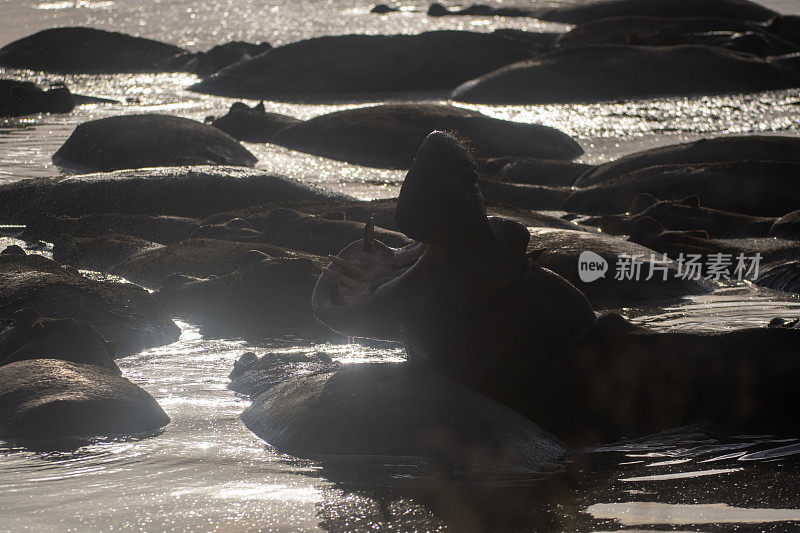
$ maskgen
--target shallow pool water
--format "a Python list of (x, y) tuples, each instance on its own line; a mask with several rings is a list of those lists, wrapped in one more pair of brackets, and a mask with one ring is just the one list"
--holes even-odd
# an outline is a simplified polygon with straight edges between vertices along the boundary
[[(449, 472), (434, 478), (417, 477), (397, 464), (387, 472), (362, 461), (321, 463), (283, 455), (249, 432), (237, 417), (250, 401), (226, 389), (233, 362), (243, 353), (324, 352), (342, 363), (403, 360), (403, 349), (346, 344), (313, 344), (293, 337), (252, 340), (207, 337), (198, 325), (176, 317), (183, 332), (179, 342), (119, 360), (124, 375), (153, 394), (173, 421), (160, 434), (147, 439), (96, 443), (67, 451), (39, 452), (0, 441), (0, 531), (300, 531), (322, 529), (334, 531), (433, 531), (449, 527), (455, 531), (671, 529), (690, 530), (784, 530), (800, 523), (800, 436), (743, 435), (719, 438), (701, 424), (641, 439), (575, 451), (536, 474), (492, 474)], [(563, 26), (522, 19), (427, 18), (417, 11), (385, 16), (369, 15), (370, 1), (314, 0), (264, 2), (233, 0), (209, 2), (149, 0), (0, 0), (0, 45), (47, 27), (75, 24), (115, 29), (202, 50), (229, 39), (266, 40), (276, 45), (316, 35), (353, 32), (392, 33), (451, 27), (487, 31), (504, 26), (558, 32)], [(554, 125), (578, 139), (585, 150), (584, 162), (605, 161), (639, 149), (712, 135), (752, 133), (799, 134), (800, 90), (741, 95), (672, 98), (584, 105), (472, 106), (495, 117)], [(0, 182), (59, 174), (49, 159), (79, 122), (124, 113), (167, 113), (197, 119), (224, 113), (235, 100), (192, 93), (185, 89), (197, 80), (191, 75), (58, 76), (0, 68), (0, 76), (40, 81), (65, 80), (74, 92), (115, 99), (121, 103), (83, 106), (68, 114), (0, 120)], [(772, 318), (800, 316), (800, 298), (743, 285), (720, 287), (715, 293), (652, 307), (618, 309), (623, 314), (650, 327), (712, 331), (764, 325)], [(248, 143), (262, 168), (366, 199), (396, 196), (404, 173), (355, 166), (271, 146)], [(266, 102), (267, 109), (305, 118), (366, 102), (307, 105)], [(800, 12), (795, 0), (765, 2), (784, 12)], [(398, 99), (446, 101), (445, 94), (401, 95)], [(410, 0), (403, 5), (426, 6), (428, 1)], [(0, 247), (19, 242), (3, 236)], [(49, 254), (46, 244), (36, 251)]]

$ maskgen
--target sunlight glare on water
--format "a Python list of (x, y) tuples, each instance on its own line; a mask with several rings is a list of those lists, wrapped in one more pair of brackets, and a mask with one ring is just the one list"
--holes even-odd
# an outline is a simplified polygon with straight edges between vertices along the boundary
[[(5, 509), (15, 509), (14, 515), (3, 514), (2, 528), (54, 531), (73, 528), (98, 530), (108, 523), (147, 530), (248, 529), (253, 526), (282, 529), (289, 523), (297, 531), (314, 529), (318, 521), (323, 501), (328, 509), (335, 508), (341, 495), (330, 484), (313, 475), (317, 469), (312, 463), (279, 454), (243, 427), (237, 416), (250, 402), (226, 389), (232, 364), (245, 350), (258, 353), (326, 350), (338, 360), (349, 362), (399, 360), (398, 349), (383, 350), (354, 345), (321, 345), (274, 350), (270, 344), (254, 345), (235, 339), (205, 339), (196, 326), (180, 321), (181, 338), (171, 345), (155, 348), (118, 361), (126, 377), (149, 391), (173, 420), (160, 435), (145, 440), (97, 443), (69, 452), (36, 454), (0, 444), (0, 491)], [(76, 499), (92, 503), (83, 509), (75, 505)], [(37, 497), (46, 497), (47, 506), (37, 506)], [(120, 515), (129, 521), (120, 524)]]
[[(181, 340), (117, 361), (125, 376), (151, 393), (173, 420), (160, 434), (148, 439), (98, 442), (69, 451), (36, 452), (12, 443), (0, 443), (0, 531), (103, 531), (112, 529), (158, 531), (442, 530), (445, 525), (433, 510), (457, 510), (453, 531), (482, 515), (509, 520), (483, 529), (589, 530), (652, 525), (707, 530), (708, 526), (760, 524), (785, 529), (799, 520), (800, 446), (797, 439), (747, 434), (721, 440), (700, 426), (575, 452), (547, 473), (477, 477), (439, 498), (391, 491), (387, 484), (419, 482), (403, 474), (373, 483), (367, 462), (360, 457), (346, 468), (351, 484), (334, 483), (325, 464), (281, 454), (246, 429), (238, 417), (251, 401), (228, 390), (228, 374), (241, 354), (326, 354), (342, 364), (404, 360), (404, 351), (396, 346), (370, 347), (359, 344), (308, 343), (289, 338), (250, 341), (206, 337), (198, 325), (180, 320)], [(282, 44), (316, 36), (349, 33), (412, 33), (443, 28), (485, 31), (506, 28), (559, 32), (567, 26), (528, 19), (423, 16), (429, 0), (401, 1), (419, 11), (377, 16), (369, 13), (373, 1), (307, 0), (193, 2), (189, 0), (108, 0), (40, 1), (3, 0), (0, 45), (49, 27), (83, 25), (130, 33), (200, 50), (234, 39)], [(465, 106), (499, 118), (554, 126), (575, 137), (587, 151), (581, 161), (603, 162), (637, 150), (714, 135), (759, 133), (797, 135), (800, 130), (800, 90), (787, 90), (745, 95), (697, 96), (589, 104), (522, 106)], [(0, 76), (46, 83), (64, 80), (73, 92), (113, 99), (119, 103), (80, 106), (68, 114), (0, 119), (0, 182), (60, 174), (49, 159), (80, 122), (133, 113), (168, 113), (198, 120), (224, 114), (235, 99), (196, 94), (185, 90), (198, 79), (188, 74), (56, 75), (0, 68)], [(791, 318), (800, 316), (799, 298), (742, 285), (660, 306), (619, 310), (633, 320), (657, 329), (717, 331), (764, 326), (772, 317)], [(403, 171), (378, 170), (306, 155), (267, 144), (246, 143), (259, 160), (256, 167), (366, 199), (397, 196)], [(315, 105), (265, 102), (267, 110), (304, 118), (371, 103), (362, 101)], [(764, 2), (786, 12), (800, 13), (800, 4), (794, 0)], [(397, 96), (444, 103), (448, 94)], [(446, 478), (427, 482), (425, 489), (448, 487)], [(52, 247), (44, 242), (34, 250), (28, 250), (52, 256)], [(26, 242), (2, 236), (0, 247)], [(81, 271), (90, 278), (116, 280), (102, 274)]]
[(786, 521), (800, 521), (800, 509), (754, 509), (733, 507), (725, 504), (671, 504), (651, 502), (629, 502), (624, 503), (594, 504), (586, 510), (596, 518), (618, 520), (621, 525), (628, 526), (655, 525), (718, 524), (759, 524)]

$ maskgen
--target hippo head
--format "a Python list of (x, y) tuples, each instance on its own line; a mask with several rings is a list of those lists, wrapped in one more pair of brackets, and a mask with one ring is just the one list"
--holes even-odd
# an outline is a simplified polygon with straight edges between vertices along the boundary
[(443, 315), (459, 314), (459, 302), (489, 300), (506, 291), (525, 274), (525, 251), (530, 236), (524, 227), (513, 222), (487, 217), (481, 193), (477, 185), (477, 171), (470, 154), (458, 140), (446, 133), (432, 132), (423, 142), (402, 186), (395, 213), (398, 228), (416, 242), (401, 248), (392, 248), (375, 239), (371, 220), (366, 226), (364, 238), (345, 247), (324, 271), (315, 288), (312, 303), (318, 316), (336, 330), (349, 335), (409, 341), (405, 334), (420, 321), (433, 320), (444, 327)]
[(323, 271), (313, 292), (312, 305), (318, 317), (338, 332), (352, 336), (399, 340), (405, 345), (410, 360), (428, 359), (453, 376), (468, 367), (477, 372), (490, 360), (499, 365), (506, 354), (514, 357), (530, 343), (529, 335), (544, 326), (548, 334), (538, 344), (546, 353), (575, 333), (575, 316), (582, 326), (594, 317), (582, 293), (551, 272), (528, 265), (526, 251), (530, 235), (525, 227), (513, 221), (487, 216), (478, 185), (476, 167), (467, 149), (452, 135), (435, 131), (425, 138), (405, 179), (397, 203), (395, 216), (399, 229), (416, 242), (401, 248), (392, 248), (374, 239), (372, 223), (367, 223), (364, 238), (345, 247)]

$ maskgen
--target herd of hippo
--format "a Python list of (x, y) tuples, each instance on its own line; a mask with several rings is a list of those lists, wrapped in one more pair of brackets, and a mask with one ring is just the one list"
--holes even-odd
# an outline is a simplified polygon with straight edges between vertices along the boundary
[[(706, 419), (725, 433), (797, 431), (790, 405), (800, 372), (800, 330), (797, 319), (723, 333), (653, 331), (606, 310), (711, 293), (719, 284), (710, 269), (688, 278), (678, 256), (759, 257), (760, 267), (746, 271), (743, 281), (800, 295), (800, 138), (774, 135), (718, 137), (649, 149), (597, 166), (574, 161), (584, 153), (579, 143), (555, 128), (500, 120), (466, 108), (439, 103), (391, 103), (352, 108), (302, 120), (237, 101), (226, 115), (201, 121), (159, 114), (117, 116), (81, 123), (52, 157), (55, 164), (74, 175), (23, 180), (0, 186), (0, 222), (27, 246), (10, 245), (0, 252), (0, 438), (24, 442), (153, 435), (170, 422), (151, 395), (122, 377), (115, 359), (176, 341), (181, 333), (171, 317), (184, 317), (202, 325), (205, 334), (257, 339), (281, 334), (322, 341), (351, 337), (403, 343), (407, 363), (340, 365), (325, 356), (243, 355), (231, 373), (231, 388), (254, 399), (241, 418), (250, 430), (281, 450), (311, 458), (338, 455), (411, 456), (468, 464), (481, 463), (534, 469), (572, 447), (646, 435)], [(660, 95), (753, 91), (800, 86), (800, 22), (744, 0), (609, 0), (578, 7), (543, 10), (431, 7), (428, 15), (529, 16), (578, 25), (562, 35), (504, 30), (487, 33), (445, 31), (411, 35), (352, 35), (317, 38), (272, 48), (266, 44), (230, 43), (199, 54), (150, 40), (87, 28), (49, 29), (0, 48), (0, 66), (59, 73), (192, 72), (203, 78), (192, 90), (239, 98), (306, 101), (413, 91), (449, 91), (456, 101), (504, 103), (591, 101)], [(407, 170), (398, 199), (364, 202), (254, 169), (258, 159), (238, 141), (271, 144), (363, 166)], [(73, 96), (64, 85), (43, 90), (27, 82), (1, 80), (0, 109), (6, 115), (67, 112), (92, 97)], [(613, 264), (626, 255), (664, 274), (643, 279), (614, 275)], [(588, 283), (581, 277), (579, 258), (588, 251), (612, 266), (607, 275)], [(52, 242), (52, 260), (34, 251)], [(374, 12), (388, 17), (396, 7), (376, 6)], [(86, 270), (125, 278), (113, 282)]]

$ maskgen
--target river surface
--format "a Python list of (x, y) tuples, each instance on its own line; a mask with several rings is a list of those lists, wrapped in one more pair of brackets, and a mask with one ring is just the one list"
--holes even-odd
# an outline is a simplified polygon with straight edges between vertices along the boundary
[[(784, 530), (800, 524), (800, 436), (742, 435), (721, 439), (701, 424), (646, 438), (574, 452), (539, 474), (437, 479), (378, 476), (362, 465), (330, 466), (281, 454), (248, 431), (237, 417), (250, 401), (226, 389), (233, 362), (243, 353), (324, 352), (342, 363), (403, 360), (401, 348), (371, 348), (356, 344), (310, 344), (290, 337), (259, 340), (205, 338), (197, 325), (176, 316), (183, 333), (178, 342), (117, 361), (127, 377), (150, 392), (173, 420), (160, 435), (144, 440), (102, 442), (63, 452), (37, 452), (0, 443), (0, 531), (306, 531), (440, 530), (596, 530)], [(219, 0), (212, 2), (153, 0), (0, 0), (0, 45), (42, 29), (65, 25), (87, 25), (131, 33), (201, 50), (231, 39), (285, 43), (313, 36), (346, 33), (408, 33), (441, 28), (487, 31), (504, 27), (557, 32), (566, 27), (534, 20), (463, 17), (432, 19), (413, 12), (377, 16), (369, 14), (371, 2), (334, 0)], [(588, 105), (472, 106), (495, 117), (552, 125), (577, 138), (586, 151), (583, 161), (600, 163), (640, 149), (713, 135), (752, 133), (799, 134), (800, 90), (788, 90), (744, 95), (668, 98)], [(0, 76), (45, 81), (65, 80), (74, 92), (117, 99), (121, 104), (83, 106), (66, 115), (46, 115), (0, 121), (0, 182), (60, 174), (49, 159), (79, 122), (126, 113), (168, 113), (196, 119), (223, 114), (234, 100), (195, 94), (184, 89), (197, 80), (189, 75), (55, 76), (0, 68)], [(745, 286), (719, 288), (715, 293), (659, 307), (620, 309), (623, 314), (655, 328), (721, 330), (764, 325), (772, 318), (800, 316), (800, 298)], [(263, 168), (364, 199), (396, 196), (403, 173), (364, 168), (265, 145), (247, 144)], [(303, 105), (266, 102), (267, 109), (305, 118), (368, 102)], [(800, 14), (800, 0), (775, 0), (764, 3), (782, 12)], [(446, 101), (446, 95), (402, 95), (399, 99)], [(428, 2), (413, 0), (402, 4), (424, 8)], [(16, 241), (0, 238), (0, 248)]]

